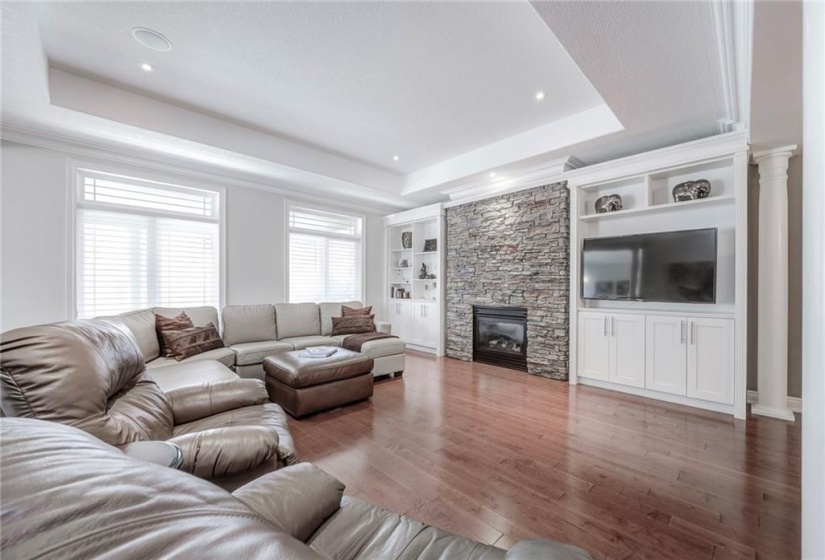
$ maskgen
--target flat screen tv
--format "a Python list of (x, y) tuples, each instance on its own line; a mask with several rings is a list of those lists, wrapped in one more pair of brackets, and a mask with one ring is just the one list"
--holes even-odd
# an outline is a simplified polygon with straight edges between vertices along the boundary
[(717, 228), (586, 239), (583, 242), (581, 272), (581, 291), (583, 299), (695, 303), (716, 303)]

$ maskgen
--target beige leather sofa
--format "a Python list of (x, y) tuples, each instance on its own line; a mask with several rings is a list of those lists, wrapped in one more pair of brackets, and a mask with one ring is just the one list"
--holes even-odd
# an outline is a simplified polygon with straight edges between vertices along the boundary
[(0, 420), (0, 455), (2, 459), (2, 502), (3, 536), (0, 553), (4, 559), (60, 558), (65, 559), (226, 558), (300, 560), (437, 560), (591, 560), (583, 550), (550, 541), (521, 541), (508, 552), (455, 535), (351, 497), (342, 497), (344, 485), (314, 466), (304, 462), (263, 476), (230, 493), (214, 485), (180, 471), (130, 458), (109, 445), (72, 427), (34, 420), (4, 418)]
[[(321, 345), (340, 346), (346, 335), (332, 336), (332, 317), (341, 316), (341, 305), (357, 308), (364, 307), (360, 301), (340, 303), (320, 303), (237, 305), (224, 307), (221, 322), (216, 309), (212, 307), (143, 309), (101, 319), (127, 327), (134, 335), (153, 377), (164, 390), (193, 382), (205, 382), (226, 379), (226, 372), (213, 367), (209, 370), (190, 364), (212, 359), (234, 369), (242, 377), (264, 379), (262, 363), (266, 356), (285, 351)], [(172, 317), (185, 310), (195, 326), (203, 326), (210, 322), (222, 328), (222, 337), (226, 347), (199, 354), (181, 362), (161, 356), (155, 326), (155, 314)], [(373, 376), (379, 376), (404, 372), (406, 344), (400, 338), (374, 340), (363, 345), (361, 352), (374, 359)], [(376, 325), (377, 330), (390, 333), (390, 324), (378, 321)]]
[(214, 383), (183, 384), (177, 379), (178, 386), (161, 389), (146, 369), (143, 355), (126, 330), (100, 319), (49, 324), (11, 330), (0, 335), (0, 407), (6, 416), (45, 420), (77, 427), (112, 445), (123, 445), (137, 441), (166, 440), (178, 445), (183, 451), (182, 469), (228, 488), (234, 488), (265, 473), (298, 461), (285, 413), (279, 405), (270, 402), (263, 382), (253, 379), (241, 379), (219, 362), (203, 361), (185, 365), (198, 367), (192, 377), (214, 376)]

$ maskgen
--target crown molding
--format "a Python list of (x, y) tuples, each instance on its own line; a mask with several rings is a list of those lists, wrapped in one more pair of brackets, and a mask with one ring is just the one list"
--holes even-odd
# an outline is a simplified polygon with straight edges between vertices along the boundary
[(564, 181), (563, 177), (566, 172), (580, 167), (584, 165), (581, 161), (572, 156), (568, 156), (519, 170), (517, 174), (495, 181), (479, 179), (473, 182), (441, 191), (451, 199), (445, 204), (445, 208), (477, 201), (492, 197)]
[(721, 92), (726, 117), (719, 119), (720, 132), (727, 132), (748, 129), (750, 118), (750, 92), (752, 73), (752, 51), (754, 10), (753, 1), (733, 2), (726, 0), (712, 0), (709, 5), (719, 65)]
[(146, 168), (156, 171), (180, 175), (187, 178), (218, 183), (224, 186), (235, 186), (258, 190), (315, 203), (328, 205), (334, 201), (335, 205), (360, 212), (382, 215), (415, 207), (414, 203), (404, 201), (400, 196), (394, 197), (395, 202), (391, 203), (368, 204), (354, 203), (339, 199), (332, 200), (329, 196), (311, 194), (297, 188), (293, 189), (277, 186), (267, 183), (256, 177), (201, 163), (196, 163), (184, 158), (158, 154), (134, 147), (123, 148), (96, 141), (83, 140), (49, 132), (35, 131), (2, 124), (0, 128), (0, 140), (7, 141), (61, 152), (72, 156), (102, 160), (106, 162)]
[(671, 146), (569, 171), (563, 174), (571, 187), (611, 180), (619, 180), (626, 177), (654, 171), (661, 168), (672, 167), (690, 163), (696, 163), (706, 160), (729, 156), (739, 152), (745, 152), (748, 148), (748, 131), (742, 130), (708, 137), (689, 142)]

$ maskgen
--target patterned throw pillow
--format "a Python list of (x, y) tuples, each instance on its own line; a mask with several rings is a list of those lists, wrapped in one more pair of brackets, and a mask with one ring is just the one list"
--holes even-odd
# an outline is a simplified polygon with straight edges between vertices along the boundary
[(195, 327), (189, 317), (184, 311), (175, 316), (170, 318), (159, 314), (155, 316), (156, 326), (156, 330), (160, 348), (160, 356), (167, 357), (171, 357), (171, 353), (165, 342), (163, 334), (164, 331), (177, 331)]
[(375, 332), (374, 315), (356, 315), (354, 316), (332, 317), (332, 336), (339, 335), (357, 334)]
[(353, 308), (345, 306), (342, 306), (342, 317), (355, 316), (366, 316), (370, 315), (372, 310), (372, 306), (369, 306), (361, 308)]
[(170, 357), (177, 361), (181, 361), (192, 356), (225, 346), (217, 331), (214, 324), (210, 322), (206, 325), (202, 327), (194, 327), (177, 330), (167, 330), (162, 333), (164, 341), (170, 352)]

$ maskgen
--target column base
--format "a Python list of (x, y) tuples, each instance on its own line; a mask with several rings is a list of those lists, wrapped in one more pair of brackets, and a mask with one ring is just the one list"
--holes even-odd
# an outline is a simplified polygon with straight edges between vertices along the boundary
[(769, 407), (758, 404), (753, 404), (751, 407), (751, 413), (755, 415), (764, 416), (791, 422), (795, 422), (795, 416), (793, 412), (786, 408), (781, 408)]

